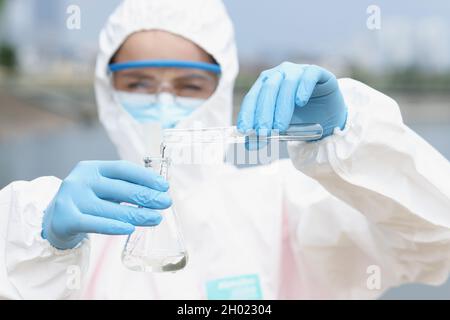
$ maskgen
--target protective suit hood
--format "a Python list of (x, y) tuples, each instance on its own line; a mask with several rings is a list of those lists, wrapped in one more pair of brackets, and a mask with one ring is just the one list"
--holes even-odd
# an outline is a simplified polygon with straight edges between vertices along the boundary
[(220, 0), (124, 0), (110, 16), (100, 35), (99, 50), (96, 65), (95, 88), (99, 117), (109, 136), (118, 149), (119, 155), (123, 159), (140, 163), (143, 156), (148, 154), (148, 139), (145, 125), (138, 123), (117, 103), (112, 94), (113, 89), (108, 67), (111, 58), (130, 34), (145, 30), (163, 30), (179, 35), (195, 43), (211, 55), (221, 67), (222, 72), (218, 86), (214, 94), (201, 106), (187, 118), (179, 122), (176, 127), (181, 128), (196, 126), (226, 126), (231, 124), (232, 110), (232, 100), (234, 81), (238, 71), (238, 66), (233, 27), (229, 17), (223, 4)]

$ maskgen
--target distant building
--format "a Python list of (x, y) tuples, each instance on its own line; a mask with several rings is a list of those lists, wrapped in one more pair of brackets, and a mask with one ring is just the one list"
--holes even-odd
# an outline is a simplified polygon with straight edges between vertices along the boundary
[(441, 18), (426, 18), (412, 19), (404, 17), (386, 17), (383, 21), (381, 30), (373, 31), (368, 30), (356, 36), (352, 46), (349, 47), (348, 57), (357, 64), (375, 72), (395, 68), (405, 68), (413, 66), (432, 72), (450, 70), (450, 27), (449, 22)]
[(3, 12), (4, 20), (2, 24), (3, 38), (14, 45), (17, 50), (20, 70), (25, 73), (50, 74), (73, 75), (80, 75), (84, 73), (92, 73), (97, 43), (95, 42), (83, 41), (82, 35), (74, 45), (74, 40), (69, 37), (71, 31), (66, 28), (67, 16), (66, 9), (70, 2), (62, 0), (7, 0)]

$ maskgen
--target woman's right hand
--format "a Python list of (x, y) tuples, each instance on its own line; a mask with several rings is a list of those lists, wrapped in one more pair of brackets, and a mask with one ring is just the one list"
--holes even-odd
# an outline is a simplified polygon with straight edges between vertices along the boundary
[[(47, 240), (55, 247), (59, 249), (68, 249), (73, 248), (83, 240), (87, 233), (97, 233), (115, 235), (123, 235), (132, 233), (135, 226), (151, 226), (158, 225), (162, 219), (161, 214), (156, 210), (171, 207), (172, 201), (167, 192), (170, 185), (156, 172), (126, 161), (81, 161), (62, 183), (56, 195), (46, 210), (43, 221), (42, 237)], [(126, 205), (120, 203), (127, 203), (136, 205), (141, 207)]]

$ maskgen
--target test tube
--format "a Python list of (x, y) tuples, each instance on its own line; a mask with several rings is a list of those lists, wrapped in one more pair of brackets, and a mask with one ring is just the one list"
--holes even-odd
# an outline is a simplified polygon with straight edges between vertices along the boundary
[(165, 144), (179, 143), (182, 144), (228, 143), (245, 143), (252, 142), (256, 140), (261, 142), (274, 140), (281, 141), (312, 141), (320, 139), (323, 134), (323, 127), (319, 124), (291, 124), (289, 128), (285, 131), (281, 132), (277, 130), (273, 130), (267, 131), (262, 134), (254, 130), (248, 132), (244, 134), (238, 131), (235, 126), (227, 127), (214, 127), (187, 129), (166, 129), (163, 133), (163, 140)]

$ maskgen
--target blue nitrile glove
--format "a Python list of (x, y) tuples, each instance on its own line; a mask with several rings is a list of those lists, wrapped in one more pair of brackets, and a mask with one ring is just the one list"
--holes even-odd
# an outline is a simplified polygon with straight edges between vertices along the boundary
[(347, 109), (336, 78), (332, 73), (320, 67), (312, 65), (302, 65), (285, 62), (275, 68), (263, 71), (245, 97), (238, 117), (237, 128), (244, 133), (254, 128), (258, 133), (273, 129), (283, 132), (292, 124), (321, 124), (323, 129), (323, 137), (331, 135), (336, 127), (343, 129), (345, 125), (347, 116)]
[[(126, 161), (84, 161), (79, 163), (62, 183), (56, 195), (46, 210), (43, 221), (42, 237), (47, 240), (55, 247), (59, 249), (68, 249), (74, 247), (83, 240), (87, 233), (97, 233), (115, 235), (131, 234), (134, 230), (134, 226), (153, 226), (159, 224), (161, 220), (161, 214), (154, 209), (164, 209), (169, 207), (172, 201), (167, 192), (169, 184), (156, 172)], [(123, 202), (141, 206), (142, 208), (119, 204)]]

